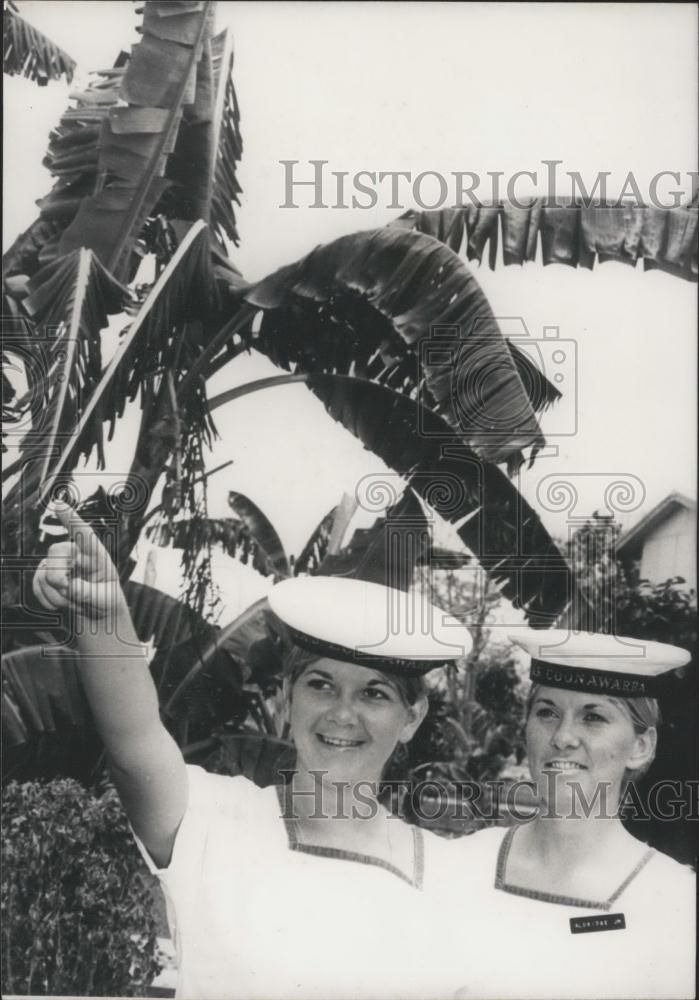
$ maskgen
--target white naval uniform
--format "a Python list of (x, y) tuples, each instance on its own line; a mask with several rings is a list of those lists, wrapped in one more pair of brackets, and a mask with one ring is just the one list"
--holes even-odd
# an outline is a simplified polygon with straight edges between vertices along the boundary
[(443, 939), (441, 897), (429, 891), (431, 884), (444, 876), (443, 865), (453, 862), (449, 843), (426, 831), (414, 829), (414, 867), (408, 878), (379, 859), (297, 843), (283, 818), (276, 788), (261, 789), (245, 778), (210, 774), (198, 767), (188, 766), (189, 797), (186, 812), (177, 834), (170, 864), (159, 871), (136, 837), (145, 861), (163, 885), (178, 958), (177, 996), (189, 998), (263, 1000), (350, 1000), (392, 1000), (451, 996), (457, 985), (439, 958)]
[[(453, 893), (450, 905), (454, 914), (450, 951), (458, 951), (460, 941), (468, 944), (468, 953), (479, 957), (464, 962), (458, 997), (482, 1000), (559, 1000), (593, 998), (600, 1000), (672, 1000), (695, 997), (695, 876), (691, 869), (638, 842), (638, 853), (629, 859), (629, 871), (620, 872), (617, 890), (607, 900), (579, 900), (521, 889), (507, 882), (507, 856), (514, 829), (489, 828), (451, 843), (464, 892), (460, 917), (458, 895)], [(571, 917), (582, 932), (571, 932)], [(617, 914), (623, 914), (624, 929)]]

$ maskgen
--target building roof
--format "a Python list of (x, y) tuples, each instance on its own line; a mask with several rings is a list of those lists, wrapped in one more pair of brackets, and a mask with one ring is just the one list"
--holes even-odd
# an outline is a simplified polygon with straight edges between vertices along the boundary
[(692, 511), (696, 511), (696, 501), (689, 498), (678, 492), (673, 492), (667, 496), (642, 518), (630, 529), (622, 535), (617, 544), (617, 552), (621, 553), (641, 543), (649, 533), (670, 516), (683, 508)]

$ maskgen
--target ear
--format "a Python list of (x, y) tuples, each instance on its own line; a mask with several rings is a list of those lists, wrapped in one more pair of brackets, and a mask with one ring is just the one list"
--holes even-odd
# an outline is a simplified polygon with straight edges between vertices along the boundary
[(427, 713), (429, 705), (426, 695), (421, 694), (413, 705), (408, 706), (409, 717), (397, 742), (404, 743), (408, 743), (412, 738), (424, 719)]
[(634, 770), (640, 769), (645, 770), (652, 762), (655, 756), (657, 744), (657, 731), (655, 727), (650, 727), (642, 733), (636, 733), (634, 747), (627, 763), (628, 768)]

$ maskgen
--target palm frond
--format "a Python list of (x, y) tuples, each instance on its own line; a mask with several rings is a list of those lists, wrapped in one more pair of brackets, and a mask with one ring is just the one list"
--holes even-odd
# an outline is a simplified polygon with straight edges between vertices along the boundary
[(215, 154), (210, 216), (211, 229), (217, 233), (221, 241), (224, 233), (236, 246), (239, 242), (234, 205), (239, 203), (239, 196), (242, 190), (236, 176), (236, 164), (242, 157), (243, 143), (240, 127), (240, 112), (233, 80), (234, 57), (232, 39), (228, 32), (224, 31), (213, 38), (211, 44), (213, 68), (217, 91), (214, 119), (218, 134), (214, 143)]
[[(141, 305), (123, 338), (128, 344), (128, 363), (119, 365), (110, 392), (111, 403), (105, 408), (110, 415), (122, 416), (125, 401), (135, 399), (141, 387), (159, 380), (165, 371), (171, 371), (175, 379), (186, 373), (205, 348), (206, 331), (201, 319), (216, 300), (217, 294), (210, 266), (208, 230), (201, 221), (191, 227)], [(201, 386), (194, 386), (189, 398), (201, 392)]]
[(76, 62), (63, 50), (19, 15), (14, 5), (10, 4), (3, 10), (3, 72), (9, 75), (21, 75), (35, 82), (40, 86), (46, 86), (50, 80), (58, 80), (63, 76), (69, 84), (72, 80)]
[(189, 4), (184, 0), (163, 4), (153, 0), (145, 4), (142, 37), (129, 56), (122, 54), (114, 67), (93, 73), (85, 89), (71, 94), (72, 106), (62, 115), (59, 125), (52, 131), (44, 163), (56, 180), (52, 191), (39, 202), (40, 218), (16, 240), (3, 261), (16, 273), (33, 274), (38, 267), (81, 246), (91, 249), (118, 280), (129, 280), (148, 245), (149, 221), (169, 184), (167, 168), (185, 112), (211, 117), (212, 90), (197, 73), (199, 64), (207, 63), (211, 75), (209, 47), (214, 14), (210, 3)]
[[(232, 41), (225, 32), (211, 38), (212, 12), (203, 2), (194, 7), (181, 0), (166, 5), (151, 0), (145, 5), (144, 40), (134, 48), (132, 57), (122, 52), (114, 67), (93, 73), (84, 89), (71, 93), (71, 104), (52, 133), (44, 163), (55, 179), (54, 189), (39, 202), (41, 216), (14, 242), (3, 258), (4, 274), (30, 274), (70, 248), (84, 245), (92, 248), (111, 270), (118, 269), (121, 280), (132, 277), (141, 257), (148, 251), (166, 262), (189, 224), (203, 218), (212, 228), (211, 262), (221, 287), (236, 289), (246, 284), (225, 254), (223, 234), (238, 243), (233, 204), (241, 194), (234, 167), (241, 154), (240, 115), (231, 74), (233, 63)], [(185, 91), (178, 106), (175, 80), (185, 80)], [(186, 72), (185, 57), (196, 52), (196, 67)]]
[(277, 577), (287, 577), (291, 575), (291, 568), (282, 542), (273, 525), (262, 511), (247, 496), (231, 490), (228, 495), (228, 502), (231, 509), (240, 521), (266, 561), (267, 573), (272, 573)]
[(298, 373), (269, 378), (224, 392), (209, 401), (210, 410), (255, 391), (295, 383), (305, 383), (323, 403), (330, 416), (357, 437), (367, 448), (403, 477), (430, 508), (456, 527), (460, 538), (513, 604), (523, 609), (533, 628), (551, 625), (571, 601), (573, 585), (570, 568), (536, 512), (521, 495), (516, 487), (496, 465), (484, 461), (473, 451), (463, 446), (447, 422), (416, 400), (370, 380), (344, 375)]
[[(5, 776), (9, 777), (18, 772), (27, 779), (46, 772), (46, 756), (56, 758), (50, 764), (61, 774), (71, 767), (88, 776), (98, 759), (100, 746), (82, 687), (76, 656), (66, 647), (58, 644), (65, 636), (56, 634), (52, 643), (50, 633), (45, 644), (25, 646), (2, 655), (2, 742), (5, 759)], [(151, 587), (129, 581), (123, 587), (139, 641), (154, 643), (158, 650), (151, 667), (156, 683), (174, 648), (180, 651), (187, 649), (194, 636), (211, 638), (218, 630), (202, 622), (181, 602)], [(186, 708), (190, 716), (207, 716), (212, 709), (205, 707), (220, 701), (218, 691), (205, 686), (198, 692), (199, 702)], [(177, 685), (191, 665), (191, 661), (169, 671), (170, 685)], [(23, 631), (36, 639), (37, 633), (28, 627)], [(230, 711), (230, 700), (224, 705)]]
[(221, 251), (225, 250), (224, 236), (237, 245), (239, 241), (233, 204), (238, 203), (241, 190), (236, 174), (236, 164), (242, 156), (242, 140), (239, 127), (240, 115), (232, 77), (233, 59), (232, 37), (226, 30), (206, 43), (197, 68), (197, 102), (191, 107), (185, 107), (175, 147), (167, 167), (166, 176), (172, 183), (157, 208), (170, 218), (193, 221), (202, 218), (208, 221), (213, 236)]
[[(169, 683), (167, 690), (160, 691), (164, 714), (167, 719), (177, 719), (193, 696), (192, 692), (197, 690), (206, 676), (219, 675), (220, 683), (237, 685), (238, 689), (251, 678), (256, 649), (271, 650), (270, 636), (277, 635), (274, 619), (266, 598), (262, 598), (248, 608), (222, 629), (217, 629), (208, 641), (195, 650), (188, 647), (184, 650), (190, 659), (182, 658), (182, 666), (187, 668), (177, 672), (177, 681)], [(274, 654), (273, 671), (279, 671), (282, 661)]]
[(450, 429), (446, 422), (417, 403), (382, 386), (344, 376), (314, 375), (307, 382), (324, 404), (330, 415), (357, 436), (367, 448), (407, 479), (409, 485), (433, 511), (457, 527), (459, 537), (514, 606), (522, 608), (533, 626), (550, 625), (570, 602), (572, 585), (569, 566), (539, 517), (510, 480), (496, 465), (489, 463), (457, 443), (449, 444)]
[(326, 556), (335, 554), (340, 550), (344, 536), (359, 505), (355, 494), (344, 493), (339, 504), (332, 508), (320, 522), (293, 563), (294, 575), (307, 574), (312, 575), (318, 572)]
[(154, 1), (145, 5), (142, 38), (133, 50), (121, 82), (120, 96), (128, 105), (111, 108), (102, 120), (98, 144), (97, 170), (102, 183), (92, 196), (82, 198), (74, 218), (61, 237), (59, 252), (65, 253), (79, 246), (91, 247), (117, 279), (127, 278), (132, 271), (131, 257), (136, 239), (168, 183), (165, 177), (167, 158), (173, 151), (185, 106), (196, 104), (198, 97), (205, 103), (211, 94), (197, 94), (197, 66), (203, 56), (207, 35), (211, 30), (213, 10), (209, 3), (193, 5), (180, 0), (165, 4)]
[[(48, 353), (45, 369), (33, 387), (33, 392), (45, 398), (38, 427), (28, 435), (23, 452), (25, 467), (25, 497), (32, 497), (39, 485), (47, 480), (60, 442), (70, 435), (85, 403), (97, 386), (102, 370), (100, 332), (107, 324), (109, 316), (121, 312), (127, 291), (113, 279), (91, 251), (82, 249), (56, 260), (42, 269), (28, 282), (28, 295), (22, 305), (33, 320), (37, 343), (28, 346)], [(102, 425), (95, 421), (81, 441), (81, 452), (87, 457), (95, 447), (102, 460)], [(36, 466), (30, 476), (27, 461), (36, 456)]]
[(1, 661), (2, 689), (1, 699), (3, 764), (2, 775), (3, 784), (11, 780), (30, 780), (58, 774), (87, 780), (100, 755), (101, 746), (79, 678), (76, 656), (65, 648), (38, 645), (27, 647), (4, 654)]
[(507, 345), (533, 410), (538, 413), (545, 411), (562, 396), (561, 392), (546, 378), (542, 372), (526, 353), (514, 343), (508, 340)]
[[(103, 423), (122, 416), (127, 400), (134, 399), (142, 386), (165, 392), (169, 384), (164, 372), (186, 370), (203, 349), (201, 323), (185, 321), (209, 294), (202, 284), (202, 257), (208, 254), (208, 240), (204, 223), (193, 225), (141, 306), (106, 368), (100, 368), (98, 332), (109, 296), (124, 293), (93, 255), (84, 250), (56, 260), (32, 278), (28, 300), (38, 324), (48, 323), (54, 307), (63, 305), (80, 329), (79, 348), (73, 353), (72, 382), (64, 396), (51, 349), (59, 356), (66, 346), (59, 337), (56, 344), (39, 342), (37, 349), (49, 358), (41, 366), (33, 398), (46, 402), (37, 408), (39, 421), (27, 437), (28, 462), (21, 458), (3, 473), (23, 469), (25, 474), (10, 489), (4, 503), (3, 536), (6, 554), (37, 552), (41, 505), (59, 479), (67, 480), (80, 454), (88, 454), (101, 444)], [(116, 561), (123, 567), (134, 540), (127, 529), (137, 534), (147, 507), (142, 503), (119, 513), (124, 550)], [(203, 386), (197, 383), (189, 393), (187, 413), (189, 427), (202, 426), (211, 433)], [(143, 500), (154, 483), (144, 478), (137, 464), (143, 457), (137, 450), (135, 471), (131, 469), (124, 488)], [(166, 425), (153, 423), (149, 430), (166, 450), (161, 464), (150, 470), (151, 479), (157, 479), (173, 445)], [(76, 277), (80, 259), (91, 262), (86, 295), (76, 296)], [(59, 432), (47, 456), (46, 417), (52, 414), (55, 400)], [(34, 474), (39, 456), (49, 472), (44, 479)]]
[(215, 647), (214, 652), (204, 658), (202, 638), (193, 637), (183, 643), (157, 651), (151, 664), (151, 669), (158, 691), (163, 719), (180, 746), (209, 737), (215, 728), (225, 723), (242, 723), (248, 713), (244, 685), (250, 669), (241, 665), (230, 656), (224, 648)]
[(406, 591), (413, 584), (415, 568), (430, 543), (427, 519), (421, 504), (412, 490), (408, 489), (367, 528), (356, 528), (347, 544), (336, 553), (328, 553), (317, 569), (317, 575), (345, 576), (376, 583)]
[(9, 248), (4, 254), (2, 261), (3, 273), (7, 278), (16, 275), (31, 275), (55, 257), (59, 238), (63, 227), (59, 222), (39, 217), (23, 232), (17, 237)]
[(157, 647), (169, 647), (188, 641), (192, 636), (214, 631), (187, 606), (180, 601), (151, 586), (127, 580), (123, 587), (133, 623), (139, 639), (142, 643), (151, 642)]
[(2, 698), (8, 719), (15, 720), (5, 735), (10, 746), (27, 742), (34, 733), (54, 731), (66, 724), (81, 728), (85, 726), (88, 718), (87, 704), (79, 682), (75, 659), (62, 650), (58, 651), (42, 646), (33, 646), (7, 653), (2, 657)]
[(146, 528), (146, 535), (154, 544), (182, 549), (190, 547), (196, 550), (208, 545), (220, 546), (226, 554), (246, 565), (250, 566), (263, 575), (278, 575), (266, 550), (258, 543), (257, 539), (251, 532), (246, 522), (238, 518), (203, 518), (197, 519), (181, 518), (176, 520), (150, 525)]
[(301, 552), (294, 561), (294, 574), (315, 574), (329, 550), (330, 540), (340, 507), (338, 504), (325, 515), (309, 538)]
[(540, 244), (542, 264), (560, 263), (575, 267), (593, 268), (596, 261), (602, 263), (611, 260), (634, 265), (641, 259), (645, 269), (660, 269), (687, 280), (697, 281), (698, 273), (697, 205), (666, 208), (628, 204), (592, 204), (583, 201), (563, 203), (544, 199), (534, 199), (529, 205), (514, 205), (507, 202), (478, 207), (472, 204), (463, 207), (419, 212), (411, 209), (390, 225), (429, 234), (448, 245), (452, 250), (480, 263), (487, 246), (490, 269), (496, 268), (499, 231), (502, 239), (503, 263), (509, 265), (536, 260)]
[(102, 453), (102, 428), (100, 420), (89, 424), (84, 439), (74, 438), (74, 429), (90, 396), (95, 392), (101, 373), (100, 331), (106, 326), (109, 315), (121, 311), (125, 290), (109, 274), (90, 251), (82, 250), (53, 261), (34, 275), (28, 283), (27, 294), (18, 305), (23, 317), (24, 336), (5, 340), (6, 352), (20, 358), (28, 385), (28, 426), (19, 443), (19, 458), (3, 469), (3, 479), (20, 472), (3, 501), (3, 546), (7, 556), (36, 552), (42, 493), (50, 488), (58, 471), (62, 445), (76, 462), (80, 454), (89, 455), (95, 447), (100, 457)]
[[(208, 244), (205, 227), (202, 223), (192, 227), (168, 265), (151, 290), (106, 368), (102, 372), (88, 399), (81, 406), (78, 419), (56, 462), (42, 488), (42, 496), (47, 496), (56, 478), (72, 459), (95, 412), (104, 420), (121, 416), (127, 398), (134, 398), (139, 386), (150, 376), (162, 373), (162, 369), (144, 368), (143, 357), (154, 353), (156, 366), (164, 349), (162, 340), (173, 336), (173, 317), (182, 308), (187, 313), (202, 292), (199, 282), (201, 277), (198, 265), (203, 250)], [(197, 351), (191, 340), (187, 348)]]
[(523, 448), (531, 447), (533, 456), (545, 441), (519, 371), (486, 298), (469, 269), (450, 248), (432, 237), (395, 227), (354, 234), (318, 248), (302, 260), (271, 275), (247, 292), (244, 299), (264, 312), (254, 345), (287, 371), (344, 373), (367, 378), (420, 399), (423, 405), (445, 419), (454, 434), (489, 462), (518, 461)]
[(58, 124), (50, 133), (48, 149), (43, 162), (55, 180), (52, 190), (37, 202), (40, 214), (33, 224), (17, 238), (3, 258), (4, 274), (25, 274), (31, 276), (63, 254), (60, 244), (65, 231), (75, 217), (83, 200), (92, 196), (100, 182), (98, 175), (99, 147), (103, 124), (120, 102), (120, 89), (125, 71), (124, 59), (120, 58), (115, 67), (92, 73), (84, 89), (70, 93), (71, 105), (62, 115)]

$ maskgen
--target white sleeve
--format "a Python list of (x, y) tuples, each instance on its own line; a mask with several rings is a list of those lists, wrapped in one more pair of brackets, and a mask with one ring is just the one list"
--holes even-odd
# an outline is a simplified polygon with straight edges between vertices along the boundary
[(236, 792), (242, 790), (243, 786), (251, 784), (247, 779), (209, 773), (199, 766), (186, 765), (188, 792), (186, 809), (176, 834), (171, 859), (166, 867), (158, 868), (140, 839), (132, 829), (134, 840), (150, 872), (169, 888), (186, 889), (185, 883), (197, 882), (202, 870), (210, 831), (223, 817), (230, 819), (242, 818), (244, 810)]

